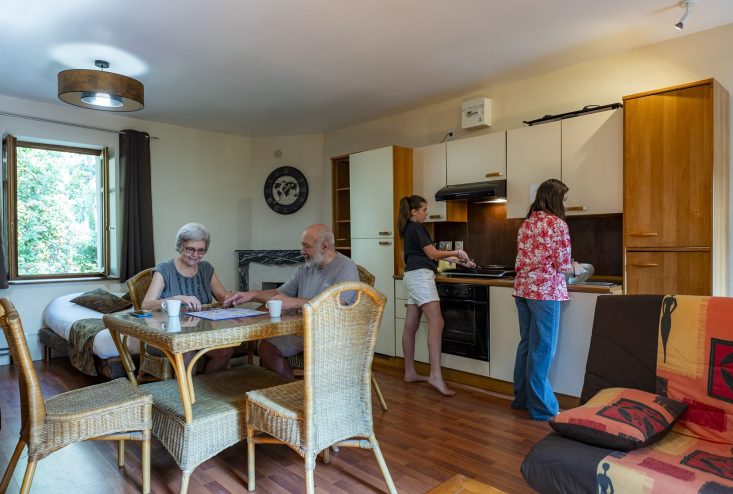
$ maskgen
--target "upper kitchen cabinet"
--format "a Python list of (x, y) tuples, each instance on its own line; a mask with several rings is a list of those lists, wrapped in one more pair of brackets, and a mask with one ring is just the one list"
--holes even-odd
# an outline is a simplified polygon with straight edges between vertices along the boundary
[(458, 221), (456, 222), (467, 222), (467, 206), (465, 201), (435, 201), (435, 193), (446, 185), (446, 146), (444, 142), (413, 149), (413, 194), (419, 195), (425, 198), (427, 202), (428, 217), (425, 222)]
[(471, 183), (492, 180), (498, 180), (506, 178), (507, 164), (506, 132), (498, 132), (469, 138), (447, 142), (447, 162), (446, 185), (453, 185)]
[(569, 188), (566, 210), (567, 215), (600, 214), (619, 213), (623, 212), (623, 110), (619, 109), (594, 113), (561, 120), (561, 136), (562, 160), (561, 179)]
[(530, 204), (530, 188), (534, 189), (541, 183), (550, 178), (561, 179), (561, 121), (509, 130), (507, 134), (507, 218), (524, 218), (527, 214)]
[[(728, 167), (728, 92), (713, 79), (702, 81), (624, 97), (624, 239), (626, 266), (626, 293), (648, 293), (650, 289), (665, 288), (665, 293), (726, 295), (727, 287)], [(693, 252), (708, 258), (695, 260), (695, 269), (705, 269), (704, 280), (680, 275), (679, 260), (690, 258), (680, 254)], [(649, 279), (644, 283), (630, 282), (643, 271), (646, 277), (656, 277), (656, 283)], [(659, 253), (655, 256), (640, 260), (641, 252)], [(679, 253), (675, 259), (660, 253)]]

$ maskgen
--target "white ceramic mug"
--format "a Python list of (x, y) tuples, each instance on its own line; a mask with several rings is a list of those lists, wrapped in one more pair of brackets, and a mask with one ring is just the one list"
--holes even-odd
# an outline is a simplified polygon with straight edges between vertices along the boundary
[(162, 309), (166, 311), (169, 317), (177, 317), (180, 313), (181, 301), (176, 299), (169, 300), (165, 300), (161, 305)]
[(272, 318), (277, 318), (281, 316), (282, 306), (282, 300), (271, 300), (265, 303), (267, 307)]

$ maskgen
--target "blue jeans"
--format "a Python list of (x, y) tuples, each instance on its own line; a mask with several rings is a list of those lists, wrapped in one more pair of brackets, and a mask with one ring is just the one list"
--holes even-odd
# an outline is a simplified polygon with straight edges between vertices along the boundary
[(547, 420), (555, 416), (559, 410), (559, 406), (549, 381), (548, 374), (555, 354), (559, 330), (560, 308), (560, 301), (526, 299), (521, 297), (514, 297), (518, 311), (519, 329), (521, 338), (516, 355), (513, 384), (515, 397), (512, 403), (513, 408), (528, 409), (530, 418), (536, 420)]

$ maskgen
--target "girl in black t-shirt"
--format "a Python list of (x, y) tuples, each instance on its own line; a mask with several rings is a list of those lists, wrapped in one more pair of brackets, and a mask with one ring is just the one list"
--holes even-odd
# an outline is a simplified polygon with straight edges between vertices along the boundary
[[(442, 251), (435, 248), (433, 242), (423, 224), (427, 216), (426, 200), (420, 196), (413, 195), (401, 198), (398, 216), (398, 230), (403, 242), (405, 269), (403, 280), (408, 296), (404, 330), (402, 340), (405, 370), (404, 379), (407, 382), (427, 381), (445, 396), (452, 396), (456, 393), (449, 389), (443, 379), (440, 364), (442, 341), (442, 334), (444, 325), (435, 280), (438, 259), (453, 262), (469, 267), (475, 266), (464, 250)], [(428, 321), (428, 345), (430, 368), (430, 376), (426, 377), (417, 373), (414, 366), (415, 336), (423, 313)]]

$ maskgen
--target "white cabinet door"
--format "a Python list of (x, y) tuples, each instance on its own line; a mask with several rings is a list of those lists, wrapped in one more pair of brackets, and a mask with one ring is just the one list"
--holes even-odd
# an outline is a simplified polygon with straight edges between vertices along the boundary
[(553, 363), (548, 376), (554, 392), (576, 397), (580, 397), (585, 375), (585, 370), (592, 331), (596, 300), (599, 295), (590, 293), (573, 292), (569, 293), (570, 301), (561, 303), (561, 314), (557, 348)]
[(390, 356), (395, 356), (394, 286), (393, 282), (394, 264), (394, 247), (392, 238), (360, 239), (352, 238), (351, 244), (352, 250), (352, 259), (358, 264), (364, 267), (375, 276), (375, 288), (387, 296), (387, 300), (383, 315), (380, 332), (374, 352)]
[(569, 187), (568, 198), (566, 205), (568, 215), (621, 213), (623, 209), (623, 113), (619, 110), (605, 111), (562, 120), (562, 181)]
[(513, 289), (505, 287), (489, 287), (490, 307), (490, 378), (513, 382), (513, 376), (516, 353), (520, 337), (516, 305), (512, 295)]
[(388, 147), (349, 155), (351, 238), (362, 238), (392, 237), (394, 233), (393, 228), (394, 223), (393, 204), (393, 147)]
[(447, 142), (447, 184), (450, 185), (470, 183), (483, 181), (505, 179), (507, 170), (506, 132), (496, 132), (475, 137)]
[(522, 218), (526, 216), (530, 205), (530, 188), (537, 186), (546, 180), (552, 178), (561, 179), (561, 124), (559, 121), (511, 130), (507, 132), (507, 218)]
[(446, 147), (445, 143), (440, 143), (413, 149), (413, 193), (424, 197), (427, 203), (428, 216), (425, 222), (447, 221), (447, 202), (435, 200), (435, 193), (446, 185)]

